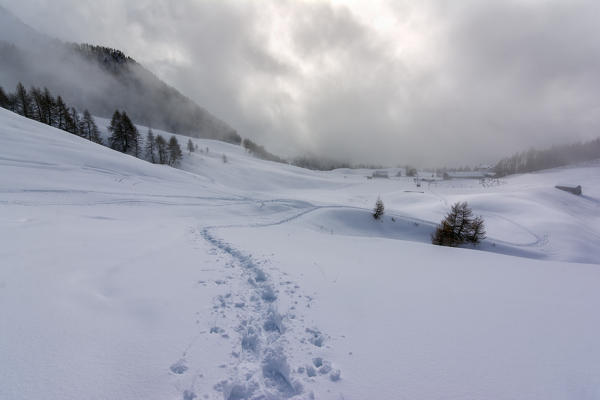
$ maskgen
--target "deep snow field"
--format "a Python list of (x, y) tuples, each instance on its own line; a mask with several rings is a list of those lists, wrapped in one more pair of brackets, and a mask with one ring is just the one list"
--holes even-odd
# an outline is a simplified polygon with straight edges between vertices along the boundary
[[(412, 178), (366, 179), (371, 170), (311, 171), (256, 159), (237, 146), (209, 140), (192, 140), (210, 152), (185, 154), (181, 170), (147, 163), (0, 109), (0, 399), (151, 399), (600, 399), (600, 162), (505, 178), (493, 186), (482, 186), (477, 179), (426, 183), (417, 188)], [(455, 201), (467, 201), (485, 220), (489, 238), (476, 249), (451, 249), (429, 245), (429, 234)], [(553, 189), (557, 183), (582, 184), (584, 196), (576, 196)], [(378, 195), (387, 209), (382, 223), (369, 215)], [(178, 138), (183, 148), (188, 138)]]

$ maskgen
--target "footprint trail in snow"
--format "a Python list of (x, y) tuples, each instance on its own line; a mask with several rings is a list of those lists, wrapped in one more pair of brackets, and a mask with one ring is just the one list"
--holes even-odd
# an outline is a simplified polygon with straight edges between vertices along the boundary
[[(200, 332), (205, 335), (218, 335), (231, 343), (231, 357), (220, 366), (224, 371), (222, 379), (214, 384), (212, 396), (198, 391), (193, 385), (177, 385), (184, 400), (192, 400), (198, 398), (223, 398), (227, 400), (260, 399), (310, 399), (315, 397), (309, 386), (319, 379), (328, 379), (335, 382), (341, 379), (341, 372), (334, 364), (318, 355), (325, 346), (329, 337), (313, 326), (305, 326), (304, 317), (300, 311), (303, 301), (308, 308), (313, 299), (300, 293), (299, 286), (287, 279), (278, 279), (280, 272), (271, 267), (267, 273), (268, 260), (258, 260), (215, 235), (215, 231), (227, 227), (207, 227), (195, 232), (195, 238), (205, 240), (212, 248), (211, 253), (216, 256), (226, 272), (227, 278), (215, 280), (215, 284), (223, 287), (224, 292), (213, 299), (212, 312), (215, 323)], [(193, 345), (193, 341), (184, 352), (182, 357), (168, 367), (175, 378), (185, 376), (193, 366), (186, 363), (185, 354)], [(283, 303), (290, 304), (289, 309), (281, 310), (280, 295), (286, 299)]]

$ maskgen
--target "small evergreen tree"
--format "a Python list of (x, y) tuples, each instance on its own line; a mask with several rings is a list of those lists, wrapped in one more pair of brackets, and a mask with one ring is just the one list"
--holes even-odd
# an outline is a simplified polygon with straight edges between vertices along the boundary
[(168, 150), (169, 164), (169, 165), (173, 166), (177, 165), (182, 157), (182, 152), (176, 137), (174, 135), (170, 137), (167, 150)]
[(473, 218), (472, 210), (468, 206), (466, 202), (452, 204), (451, 210), (442, 221), (432, 236), (432, 243), (438, 245), (454, 247), (468, 242), (476, 244), (485, 238), (485, 233), (484, 222), (482, 217)]
[(195, 147), (191, 139), (188, 139), (187, 146), (188, 152), (191, 153), (195, 151)]
[(158, 162), (161, 164), (166, 164), (168, 161), (167, 143), (165, 139), (159, 134), (158, 134), (155, 141), (156, 143), (156, 149), (158, 156)]
[(380, 197), (378, 197), (374, 209), (373, 214), (372, 214), (374, 219), (378, 220), (383, 216), (384, 212), (384, 206), (383, 202)]
[(151, 162), (154, 163), (156, 162), (156, 141), (155, 137), (151, 128), (149, 128), (147, 134), (145, 143), (145, 147), (146, 159)]
[(227, 163), (228, 162), (228, 158), (227, 158), (226, 154), (222, 154), (222, 159), (223, 163)]

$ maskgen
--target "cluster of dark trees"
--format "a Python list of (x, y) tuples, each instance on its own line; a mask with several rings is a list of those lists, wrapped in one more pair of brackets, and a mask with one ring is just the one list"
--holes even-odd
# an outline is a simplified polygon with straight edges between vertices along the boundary
[(339, 161), (321, 157), (309, 156), (301, 156), (293, 159), (291, 164), (299, 167), (313, 170), (326, 171), (343, 168), (354, 169), (383, 169), (385, 166), (374, 164), (355, 164), (345, 161)]
[[(100, 67), (101, 73), (109, 73), (102, 80), (105, 85), (110, 85), (111, 90), (119, 94), (116, 106), (128, 109), (134, 120), (145, 125), (158, 127), (171, 132), (179, 132), (191, 136), (221, 140), (229, 143), (240, 144), (242, 139), (236, 131), (172, 87), (164, 83), (132, 58), (117, 49), (101, 46), (69, 43), (67, 45), (74, 57), (81, 58), (91, 65)], [(106, 96), (101, 93), (94, 93), (87, 98), (93, 99), (92, 103), (99, 108), (114, 107), (113, 103), (106, 104)]]
[(455, 247), (465, 243), (478, 244), (481, 240), (485, 239), (486, 235), (484, 224), (482, 217), (473, 217), (473, 213), (466, 202), (459, 202), (452, 205), (451, 210), (438, 226), (431, 239), (433, 244), (437, 245)]
[(155, 135), (151, 128), (149, 128), (142, 148), (142, 140), (137, 128), (131, 121), (126, 112), (119, 112), (117, 109), (114, 113), (108, 128), (112, 135), (108, 139), (109, 145), (112, 149), (141, 158), (153, 163), (164, 164), (175, 166), (179, 163), (182, 157), (182, 151), (177, 139), (173, 134), (167, 142), (161, 134)]
[(517, 173), (523, 173), (562, 166), (591, 160), (600, 158), (600, 138), (586, 142), (566, 145), (554, 146), (548, 149), (542, 150), (531, 149), (525, 152), (517, 153), (510, 157), (505, 158), (501, 160), (495, 165), (494, 170), (499, 177)]
[(0, 67), (3, 85), (20, 81), (27, 86), (47, 86), (53, 93), (59, 93), (73, 105), (82, 110), (86, 108), (95, 116), (110, 118), (115, 109), (126, 109), (131, 119), (137, 123), (171, 132), (181, 133), (189, 136), (221, 140), (236, 144), (241, 144), (241, 137), (233, 128), (160, 79), (133, 59), (117, 49), (86, 44), (65, 43), (39, 36), (35, 39), (18, 41), (18, 44), (6, 43), (0, 37)]
[[(19, 82), (14, 93), (6, 92), (0, 86), (0, 107), (4, 108), (26, 117), (68, 132), (82, 137), (99, 144), (104, 144), (97, 126), (93, 117), (87, 109), (81, 114), (73, 107), (69, 107), (60, 96), (54, 97), (47, 88), (41, 89), (32, 87), (29, 91)], [(182, 157), (182, 152), (177, 139), (174, 135), (167, 141), (160, 135), (154, 135), (150, 128), (144, 144), (137, 129), (125, 111), (116, 110), (113, 115), (109, 128), (111, 134), (106, 145), (115, 150), (156, 163), (174, 166), (178, 164)]]
[(327, 171), (342, 168), (352, 168), (352, 165), (348, 162), (343, 162), (322, 158), (311, 156), (301, 156), (293, 159), (292, 164), (299, 167), (314, 170)]
[[(168, 142), (159, 134), (155, 136), (151, 128), (149, 128), (145, 142), (145, 159), (153, 163), (164, 164), (175, 166), (179, 163), (182, 157), (182, 151), (177, 139), (173, 134), (170, 138)], [(195, 148), (190, 139), (188, 142), (188, 148), (190, 147)]]
[(277, 162), (282, 163), (287, 163), (287, 161), (269, 152), (262, 146), (257, 144), (251, 140), (246, 138), (242, 142), (242, 146), (250, 153), (259, 158), (264, 160)]
[(85, 138), (91, 141), (102, 144), (102, 140), (99, 134), (98, 128), (93, 118), (87, 109), (81, 114), (73, 107), (69, 107), (64, 101), (61, 96), (54, 97), (47, 88), (41, 89), (33, 86), (29, 91), (19, 82), (14, 93), (6, 92), (0, 86), (0, 107), (4, 108), (26, 117), (57, 128)]

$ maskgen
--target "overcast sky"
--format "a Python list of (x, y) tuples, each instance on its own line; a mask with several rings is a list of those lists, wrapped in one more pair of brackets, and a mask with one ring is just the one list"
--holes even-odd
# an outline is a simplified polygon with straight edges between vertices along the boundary
[(94, 43), (119, 48), (248, 137), (285, 156), (309, 153), (354, 161), (391, 164), (452, 165), (490, 161), (531, 146), (541, 146), (600, 137), (600, 0), (522, 0), (484, 1), (480, 0), (308, 1), (272, 0), (257, 1), (143, 0), (0, 0), (1, 4), (38, 30), (63, 40)]

